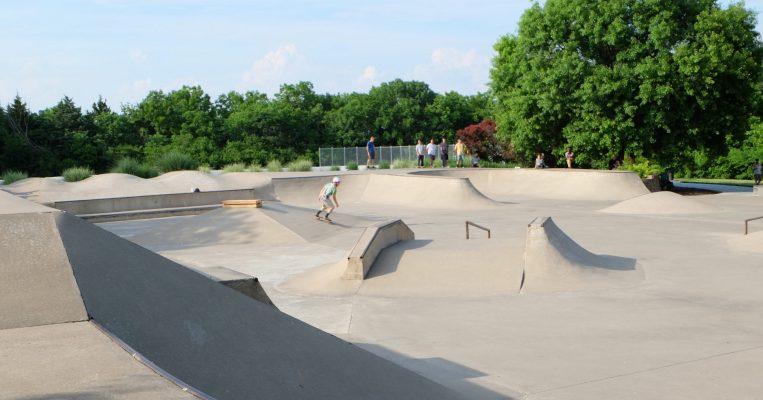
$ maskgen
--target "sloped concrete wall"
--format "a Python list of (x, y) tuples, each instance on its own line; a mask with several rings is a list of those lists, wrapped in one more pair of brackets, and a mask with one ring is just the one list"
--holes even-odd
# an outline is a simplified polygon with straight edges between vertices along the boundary
[(362, 280), (367, 275), (376, 259), (381, 251), (390, 246), (403, 240), (414, 240), (415, 236), (411, 229), (401, 220), (395, 220), (379, 223), (370, 227), (366, 228), (354, 247), (349, 252), (346, 269), (342, 276), (342, 279), (351, 280)]

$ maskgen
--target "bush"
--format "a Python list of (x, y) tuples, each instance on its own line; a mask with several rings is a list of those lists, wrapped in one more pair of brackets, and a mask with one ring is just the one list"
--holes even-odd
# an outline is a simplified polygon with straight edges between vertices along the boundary
[(26, 172), (19, 171), (13, 170), (8, 170), (3, 173), (1, 178), (5, 185), (9, 185), (15, 182), (29, 178)]
[(313, 165), (311, 161), (302, 159), (301, 160), (297, 160), (290, 162), (287, 166), (288, 171), (293, 172), (300, 172), (311, 171)]
[(388, 169), (390, 168), (390, 164), (389, 161), (381, 161), (380, 163), (379, 161), (378, 168), (381, 169)]
[(349, 162), (347, 165), (347, 169), (350, 170), (358, 170), (358, 163), (356, 162)]
[(212, 173), (211, 172), (211, 167), (207, 164), (203, 164), (199, 166), (197, 170), (200, 172), (208, 174)]
[(257, 164), (250, 164), (248, 168), (249, 171), (252, 172), (259, 172), (263, 170), (263, 168), (261, 165)]
[(412, 160), (395, 159), (392, 163), (392, 167), (396, 169), (413, 168), (415, 168), (416, 164), (416, 162)]
[(151, 178), (158, 175), (158, 171), (154, 168), (146, 164), (142, 164), (136, 160), (128, 157), (124, 157), (112, 168), (111, 172), (116, 173), (123, 173), (145, 178)]
[(159, 170), (165, 173), (167, 172), (183, 170), (196, 170), (198, 167), (198, 162), (188, 154), (173, 150), (164, 154), (157, 160), (156, 164)]
[(242, 163), (232, 163), (234, 164), (229, 164), (224, 166), (223, 171), (223, 173), (244, 172), (246, 171), (246, 165)]
[(645, 178), (651, 175), (657, 175), (664, 169), (659, 165), (654, 163), (643, 157), (638, 157), (635, 161), (631, 161), (626, 158), (626, 160), (623, 165), (618, 168), (621, 170), (626, 170), (636, 172), (640, 177)]
[(340, 167), (338, 166), (331, 166), (330, 169), (330, 171), (340, 171)]
[(75, 182), (83, 180), (88, 178), (94, 174), (93, 170), (87, 167), (72, 167), (64, 170), (62, 174), (65, 181), (68, 182)]
[(272, 172), (281, 172), (283, 168), (283, 167), (280, 161), (276, 160), (273, 160), (269, 161), (266, 167), (267, 171)]

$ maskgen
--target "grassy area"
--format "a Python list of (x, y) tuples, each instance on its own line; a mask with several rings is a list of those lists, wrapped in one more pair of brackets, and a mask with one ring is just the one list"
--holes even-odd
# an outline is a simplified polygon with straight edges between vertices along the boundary
[(689, 178), (676, 178), (673, 180), (686, 183), (716, 184), (724, 185), (741, 186), (752, 187), (755, 181), (751, 180), (747, 180), (725, 179), (711, 179)]

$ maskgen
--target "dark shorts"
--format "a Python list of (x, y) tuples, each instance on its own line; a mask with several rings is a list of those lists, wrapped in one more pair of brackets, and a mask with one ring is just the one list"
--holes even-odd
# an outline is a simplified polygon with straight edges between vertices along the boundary
[(369, 152), (368, 153), (368, 157), (373, 160), (374, 158), (375, 160), (375, 152), (373, 151)]
[(436, 156), (434, 155), (429, 155), (430, 160), (435, 160), (436, 158)]

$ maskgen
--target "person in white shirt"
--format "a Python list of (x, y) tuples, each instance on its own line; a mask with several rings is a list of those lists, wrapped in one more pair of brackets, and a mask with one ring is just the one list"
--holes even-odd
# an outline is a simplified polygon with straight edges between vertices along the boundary
[(417, 157), (417, 167), (419, 168), (423, 168), (424, 166), (424, 159), (425, 147), (421, 139), (419, 139), (417, 144), (415, 148)]
[(426, 146), (426, 150), (430, 160), (430, 167), (433, 168), (434, 166), (435, 161), (438, 149), (438, 147), (434, 142), (434, 138), (430, 139), (430, 143)]

